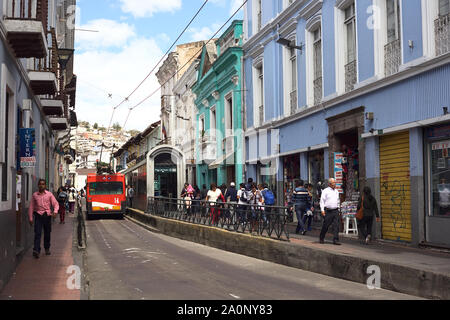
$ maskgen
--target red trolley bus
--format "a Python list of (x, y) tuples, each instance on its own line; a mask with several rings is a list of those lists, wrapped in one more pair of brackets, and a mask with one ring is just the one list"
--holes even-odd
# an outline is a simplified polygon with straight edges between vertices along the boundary
[(113, 215), (122, 218), (126, 210), (126, 201), (125, 178), (124, 174), (90, 174), (87, 178), (87, 191), (86, 200), (87, 217), (88, 219), (94, 215), (101, 216), (111, 216)]

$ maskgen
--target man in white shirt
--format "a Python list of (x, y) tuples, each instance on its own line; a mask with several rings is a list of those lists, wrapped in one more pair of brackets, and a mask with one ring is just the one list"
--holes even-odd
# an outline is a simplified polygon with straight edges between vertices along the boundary
[(335, 179), (331, 178), (328, 182), (329, 187), (323, 190), (320, 202), (321, 213), (324, 218), (323, 226), (320, 235), (320, 243), (324, 243), (325, 236), (330, 226), (334, 227), (333, 228), (333, 244), (337, 245), (341, 245), (339, 242), (339, 228), (340, 216), (339, 212), (340, 204), (339, 193), (336, 187), (336, 183)]

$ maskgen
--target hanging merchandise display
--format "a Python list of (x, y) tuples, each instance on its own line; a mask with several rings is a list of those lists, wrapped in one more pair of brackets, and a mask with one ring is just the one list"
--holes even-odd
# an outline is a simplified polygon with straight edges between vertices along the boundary
[(345, 201), (357, 201), (359, 198), (359, 154), (357, 148), (350, 148), (343, 144), (343, 158), (342, 162), (343, 174), (343, 183), (344, 187)]

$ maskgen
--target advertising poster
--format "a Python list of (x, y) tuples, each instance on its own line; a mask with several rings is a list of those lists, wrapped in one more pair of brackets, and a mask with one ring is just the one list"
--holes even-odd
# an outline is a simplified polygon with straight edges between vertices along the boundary
[(34, 168), (36, 165), (36, 150), (35, 129), (33, 128), (28, 128), (19, 130), (20, 140), (20, 168)]
[(340, 194), (344, 194), (343, 187), (343, 170), (342, 166), (344, 157), (343, 153), (334, 153), (334, 177), (336, 181), (336, 188), (339, 192)]

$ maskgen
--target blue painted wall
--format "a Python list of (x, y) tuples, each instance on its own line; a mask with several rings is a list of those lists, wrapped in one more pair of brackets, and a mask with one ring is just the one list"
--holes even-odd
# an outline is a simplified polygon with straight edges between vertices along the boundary
[(336, 92), (336, 85), (335, 54), (335, 35), (334, 28), (335, 30), (334, 4), (335, 0), (325, 0), (323, 4), (322, 13), (322, 40), (323, 68), (323, 88), (324, 98)]
[[(423, 46), (422, 27), (422, 23), (421, 0), (403, 0), (401, 8), (402, 14), (402, 30), (403, 36), (402, 40), (403, 54), (403, 63), (407, 63), (423, 56)], [(412, 50), (408, 45), (409, 39), (413, 41), (414, 47)]]
[(358, 53), (358, 75), (359, 83), (374, 76), (375, 72), (374, 59), (374, 30), (369, 28), (368, 21), (373, 14), (371, 11), (368, 14), (368, 8), (373, 5), (373, 0), (357, 0), (356, 3), (356, 9), (357, 33)]

